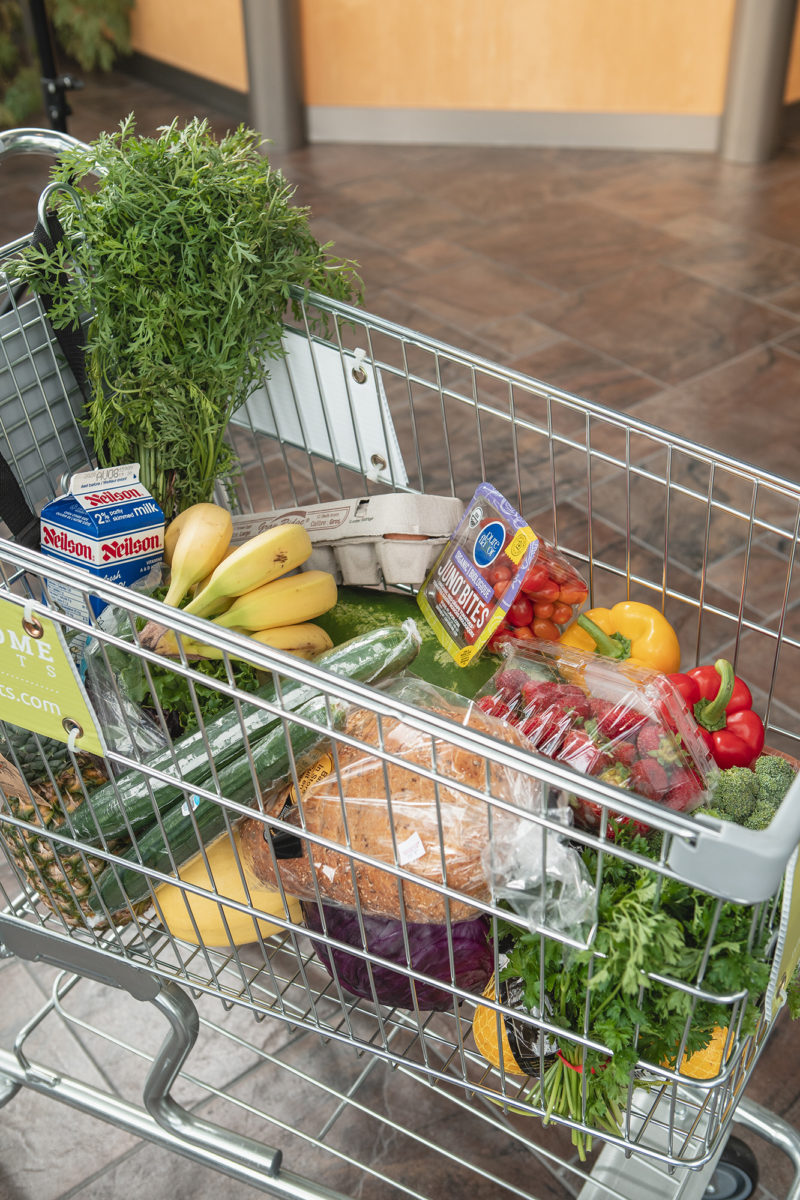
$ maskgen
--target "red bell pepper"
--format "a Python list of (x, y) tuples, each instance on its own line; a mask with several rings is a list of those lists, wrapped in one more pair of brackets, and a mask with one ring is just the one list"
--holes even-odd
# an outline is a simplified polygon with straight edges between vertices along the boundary
[(734, 674), (733, 666), (727, 660), (719, 659), (716, 663), (700, 666), (683, 673), (675, 673), (668, 676), (683, 697), (697, 724), (698, 731), (708, 747), (716, 764), (723, 770), (733, 766), (750, 767), (760, 755), (764, 745), (765, 733), (762, 721), (752, 709), (752, 694), (744, 681)]

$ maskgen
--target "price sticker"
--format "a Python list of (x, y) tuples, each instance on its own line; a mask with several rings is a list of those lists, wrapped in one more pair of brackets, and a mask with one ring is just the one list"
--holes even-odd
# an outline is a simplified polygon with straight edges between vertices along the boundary
[(105, 747), (100, 727), (60, 628), (54, 621), (38, 612), (26, 616), (22, 605), (0, 598), (0, 719), (43, 736), (67, 743), (75, 730), (75, 748), (103, 756)]

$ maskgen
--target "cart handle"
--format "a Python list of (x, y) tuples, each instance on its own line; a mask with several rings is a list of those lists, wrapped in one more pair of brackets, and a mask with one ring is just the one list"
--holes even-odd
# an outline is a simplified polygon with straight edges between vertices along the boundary
[(16, 154), (31, 153), (57, 157), (66, 150), (76, 148), (84, 149), (86, 144), (64, 132), (29, 127), (0, 131), (0, 161), (4, 157)]
[(744, 904), (754, 904), (771, 898), (776, 894), (788, 862), (800, 839), (800, 774), (792, 783), (768, 828), (756, 831), (749, 830), (731, 822), (697, 812), (693, 816), (698, 836), (686, 840), (673, 838), (667, 866), (681, 879), (712, 894)]

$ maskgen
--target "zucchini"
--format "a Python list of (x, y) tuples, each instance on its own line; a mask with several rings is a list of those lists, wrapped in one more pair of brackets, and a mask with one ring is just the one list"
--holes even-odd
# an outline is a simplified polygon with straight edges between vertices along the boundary
[[(228, 815), (226, 809), (215, 800), (188, 794), (182, 803), (176, 803), (120, 857), (133, 865), (109, 864), (98, 877), (90, 902), (92, 910), (116, 912), (149, 897), (148, 876), (141, 871), (142, 866), (166, 873), (174, 872), (196, 855), (201, 847), (213, 841), (226, 827), (227, 819), (236, 820), (237, 814)], [(288, 737), (282, 722), (251, 747), (253, 767), (261, 789), (265, 791), (290, 778), (292, 755), (299, 774), (317, 758), (321, 746), (328, 741), (328, 732), (289, 722)], [(243, 805), (252, 804), (254, 787), (250, 761), (243, 753), (239, 759), (218, 772), (220, 796)], [(328, 722), (326, 698), (318, 695), (298, 709), (297, 715), (322, 726)], [(334, 729), (344, 728), (348, 708), (343, 704), (330, 701), (331, 724)]]
[(337, 605), (315, 620), (336, 644), (381, 627), (398, 625), (411, 618), (416, 625), (422, 641), (418, 653), (408, 668), (410, 673), (432, 684), (472, 699), (499, 667), (501, 659), (486, 650), (475, 662), (460, 668), (441, 644), (419, 608), (415, 597), (410, 594), (383, 592), (374, 588), (339, 587)]
[[(187, 784), (201, 785), (213, 778), (210, 763), (211, 758), (218, 770), (241, 757), (244, 729), (251, 744), (256, 743), (280, 722), (280, 716), (243, 703), (241, 720), (233, 703), (231, 708), (201, 729), (185, 735), (150, 761), (149, 766), (173, 777), (169, 782), (160, 781), (135, 768), (97, 789), (76, 809), (71, 818), (75, 838), (92, 843), (128, 833), (128, 822), (134, 831), (153, 823), (156, 811), (164, 812), (183, 795), (181, 787), (175, 780), (176, 774)], [(373, 683), (399, 672), (413, 660), (419, 646), (419, 639), (415, 627), (398, 625), (392, 628), (372, 629), (322, 653), (313, 661), (334, 673), (360, 682)], [(285, 677), (281, 684), (280, 706), (287, 711), (294, 711), (318, 693), (317, 689)], [(276, 687), (271, 679), (253, 695), (267, 702), (276, 703)]]

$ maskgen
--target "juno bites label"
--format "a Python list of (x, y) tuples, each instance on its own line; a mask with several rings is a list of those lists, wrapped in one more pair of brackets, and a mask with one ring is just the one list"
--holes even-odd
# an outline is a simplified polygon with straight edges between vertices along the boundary
[[(538, 537), (500, 492), (487, 483), (482, 483), (477, 489), (458, 526), (434, 565), (417, 597), (418, 605), (441, 643), (459, 666), (465, 666), (479, 654), (504, 618), (518, 591), (528, 568), (537, 556), (540, 544)], [(501, 561), (504, 567), (504, 588), (498, 596), (494, 572)]]
[[(74, 563), (100, 577), (124, 586), (130, 586), (147, 575), (162, 561), (164, 541), (164, 517), (160, 508), (138, 479), (139, 463), (77, 474), (72, 477), (67, 495), (55, 499), (43, 509), (41, 516), (41, 552), (63, 562)], [(64, 611), (80, 619), (87, 616), (86, 600), (81, 590), (53, 581), (48, 581), (48, 597)], [(89, 607), (96, 617), (106, 603), (95, 596), (89, 596)]]

